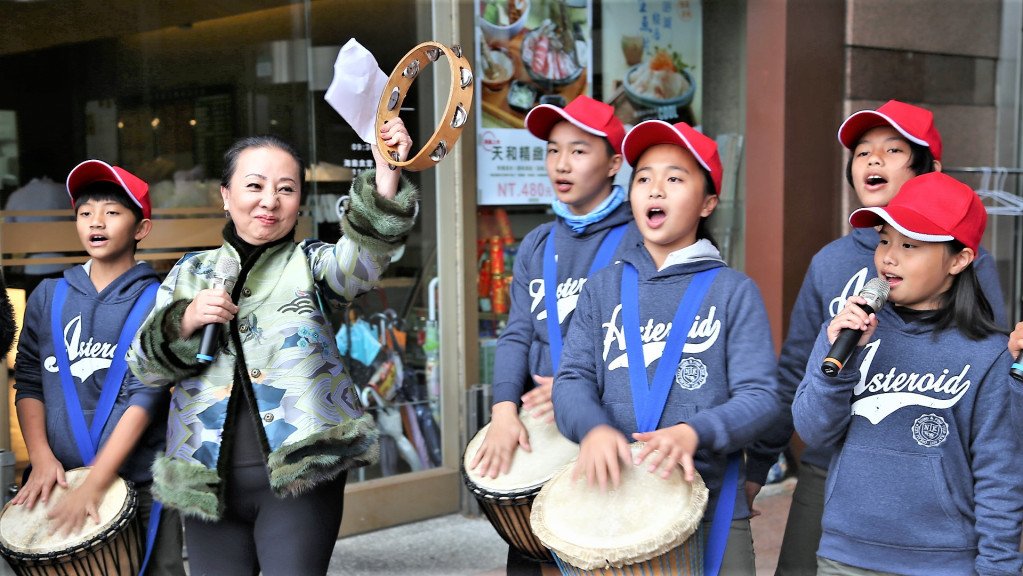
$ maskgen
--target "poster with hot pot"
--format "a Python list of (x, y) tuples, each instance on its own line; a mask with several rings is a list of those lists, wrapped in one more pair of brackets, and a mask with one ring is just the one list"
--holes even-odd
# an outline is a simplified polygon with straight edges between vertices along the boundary
[(476, 59), (481, 88), (476, 91), (479, 133), (477, 161), (478, 203), (484, 205), (550, 203), (555, 197), (544, 166), (544, 143), (524, 130), (524, 119), (529, 110), (541, 103), (563, 106), (581, 94), (589, 94), (592, 80), (592, 0), (476, 0)]
[(602, 91), (605, 100), (615, 106), (618, 117), (629, 126), (653, 118), (674, 122), (684, 121), (696, 127), (701, 121), (702, 94), (701, 77), (702, 51), (702, 9), (700, 0), (679, 0), (668, 2), (657, 0), (602, 2), (601, 20), (603, 24), (602, 43)]

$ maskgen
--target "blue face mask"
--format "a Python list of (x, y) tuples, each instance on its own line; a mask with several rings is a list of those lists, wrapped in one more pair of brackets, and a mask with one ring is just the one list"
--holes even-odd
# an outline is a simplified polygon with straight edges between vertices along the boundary
[(591, 212), (582, 216), (572, 213), (568, 205), (559, 200), (555, 199), (552, 204), (552, 208), (556, 215), (562, 218), (569, 227), (576, 233), (583, 233), (588, 225), (599, 222), (605, 218), (625, 201), (626, 193), (622, 187), (615, 185), (606, 199)]
[(362, 318), (352, 323), (350, 329), (352, 338), (348, 337), (349, 326), (342, 326), (336, 336), (336, 342), (341, 355), (346, 355), (351, 344), (351, 357), (365, 366), (372, 365), (382, 346), (369, 324)]

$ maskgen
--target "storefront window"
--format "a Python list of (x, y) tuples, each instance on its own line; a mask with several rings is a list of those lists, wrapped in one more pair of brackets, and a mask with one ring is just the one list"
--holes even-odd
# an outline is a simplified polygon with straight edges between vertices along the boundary
[[(165, 272), (186, 251), (219, 245), (223, 216), (219, 188), (223, 154), (238, 137), (270, 133), (292, 142), (310, 166), (299, 235), (335, 242), (340, 234), (337, 206), (355, 176), (373, 166), (371, 150), (324, 99), (340, 47), (352, 37), (370, 51), (386, 74), (417, 41), (416, 15), (429, 17), (429, 7), (415, 1), (327, 0), (298, 2), (274, 0), (173, 4), (141, 2), (120, 3), (116, 8), (99, 0), (84, 1), (71, 14), (61, 2), (44, 0), (31, 3), (0, 2), (6, 38), (0, 41), (0, 76), (6, 80), (0, 99), (0, 200), (6, 210), (54, 210), (45, 216), (63, 225), (60, 238), (40, 243), (26, 242), (17, 254), (3, 245), (3, 262), (9, 286), (30, 292), (43, 278), (59, 276), (63, 269), (88, 258), (77, 245), (63, 182), (71, 168), (90, 157), (124, 167), (149, 182), (156, 228), (164, 240), (143, 241), (140, 255)], [(364, 322), (383, 346), (357, 373), (362, 394), (388, 439), (383, 463), (352, 474), (350, 482), (434, 467), (440, 465), (439, 414), (426, 393), (428, 288), (436, 272), (436, 211), (426, 199), (404, 253), (394, 260), (380, 289), (353, 302), (351, 322)], [(433, 94), (429, 89), (418, 89), (406, 99), (401, 115), (417, 143), (430, 137), (419, 125), (430, 124)], [(15, 421), (12, 434), (20, 462), (26, 458)], [(405, 173), (415, 186), (431, 186), (417, 173)], [(334, 313), (337, 327), (344, 326), (344, 313)], [(379, 33), (381, 22), (387, 22), (386, 34)], [(2, 225), (19, 221), (9, 215)]]
[[(479, 3), (476, 41), (481, 81), (477, 111), (479, 130), (477, 157), (478, 261), (480, 360), (478, 395), (485, 404), (492, 378), (496, 340), (507, 320), (508, 304), (507, 286), (522, 237), (541, 223), (555, 219), (550, 207), (555, 195), (544, 165), (545, 143), (525, 130), (524, 118), (533, 107), (543, 104), (564, 106), (583, 93), (611, 105), (626, 128), (649, 119), (688, 123), (717, 140), (725, 171), (719, 204), (710, 221), (711, 231), (725, 260), (736, 269), (744, 268), (744, 186), (741, 178), (745, 124), (744, 115), (745, 1), (707, 2), (696, 0), (666, 2), (655, 0), (489, 0)], [(628, 189), (631, 172), (626, 164), (614, 182)]]

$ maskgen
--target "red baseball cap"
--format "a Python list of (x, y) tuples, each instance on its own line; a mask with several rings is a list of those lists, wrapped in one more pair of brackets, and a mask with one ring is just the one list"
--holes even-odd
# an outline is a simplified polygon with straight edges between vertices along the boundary
[(623, 153), (627, 162), (634, 168), (636, 163), (643, 152), (652, 146), (660, 144), (671, 144), (683, 147), (690, 151), (704, 168), (711, 174), (715, 192), (720, 196), (723, 171), (717, 145), (715, 141), (699, 132), (684, 122), (677, 123), (673, 125), (661, 120), (647, 120), (637, 125), (628, 133), (623, 144)]
[(934, 124), (932, 113), (926, 109), (894, 100), (889, 101), (875, 110), (863, 110), (850, 115), (839, 128), (838, 138), (845, 147), (852, 150), (866, 131), (878, 126), (889, 125), (911, 142), (928, 147), (936, 160), (941, 160), (942, 148), (941, 136)]
[(567, 121), (588, 133), (606, 138), (617, 155), (621, 153), (625, 132), (624, 124), (614, 115), (614, 107), (584, 95), (580, 95), (563, 108), (548, 104), (541, 104), (530, 110), (525, 119), (525, 126), (533, 135), (545, 141), (549, 139), (550, 133), (555, 124), (563, 120)]
[(120, 167), (112, 166), (100, 160), (88, 160), (79, 164), (69, 173), (66, 185), (74, 207), (75, 198), (83, 186), (97, 182), (110, 182), (121, 186), (138, 207), (142, 210), (143, 217), (147, 219), (151, 218), (151, 207), (148, 184), (144, 181)]
[(986, 227), (987, 212), (980, 198), (971, 187), (943, 173), (933, 172), (915, 177), (906, 182), (886, 207), (872, 207), (857, 209), (850, 217), (851, 226), (859, 228), (872, 227), (887, 222), (907, 237), (926, 242), (942, 242), (956, 239), (976, 253)]

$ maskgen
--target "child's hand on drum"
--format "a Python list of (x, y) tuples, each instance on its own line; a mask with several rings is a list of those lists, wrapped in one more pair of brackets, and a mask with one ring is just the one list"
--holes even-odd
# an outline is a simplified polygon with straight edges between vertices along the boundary
[(533, 379), (538, 384), (533, 389), (522, 396), (522, 404), (523, 408), (530, 412), (533, 417), (548, 422), (554, 422), (553, 405), (551, 399), (551, 395), (554, 377), (546, 377), (537, 375), (533, 375)]
[(574, 483), (580, 475), (585, 475), (588, 486), (593, 486), (595, 480), (601, 491), (606, 491), (609, 477), (614, 488), (618, 488), (620, 484), (621, 472), (619, 458), (622, 462), (630, 463), (632, 455), (626, 437), (610, 425), (598, 425), (588, 432), (580, 444), (580, 450), (578, 460), (572, 471), (571, 478)]
[(55, 483), (66, 489), (67, 485), (63, 466), (51, 452), (45, 455), (41, 454), (31, 460), (32, 469), (28, 479), (12, 500), (12, 504), (19, 505), (24, 504), (30, 511), (37, 501), (43, 503), (48, 502)]
[(634, 464), (639, 465), (645, 461), (649, 463), (648, 472), (654, 472), (660, 469), (660, 475), (664, 478), (668, 478), (674, 466), (681, 465), (684, 472), (684, 479), (689, 482), (693, 482), (695, 475), (694, 457), (698, 444), (698, 436), (695, 430), (689, 425), (685, 423), (644, 433), (633, 433), (633, 439), (647, 443), (636, 456)]
[(84, 524), (86, 517), (90, 517), (97, 526), (100, 522), (99, 507), (106, 489), (97, 485), (97, 484), (89, 475), (78, 487), (71, 491), (51, 510), (47, 513), (47, 517), (51, 519), (47, 532), (52, 535), (59, 531), (62, 537), (79, 532)]
[(518, 408), (514, 403), (510, 402), (500, 402), (493, 407), (491, 421), (486, 435), (478, 451), (470, 464), (470, 469), (479, 471), (482, 476), (495, 478), (500, 474), (508, 473), (516, 449), (520, 446), (527, 452), (531, 452), (527, 430), (518, 417)]

